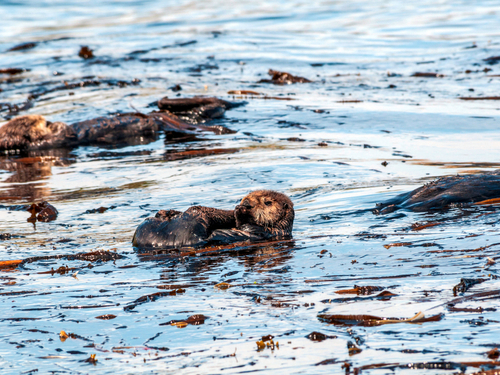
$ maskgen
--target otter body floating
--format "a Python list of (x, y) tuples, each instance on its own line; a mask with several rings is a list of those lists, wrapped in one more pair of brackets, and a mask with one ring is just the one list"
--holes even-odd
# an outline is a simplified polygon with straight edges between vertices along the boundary
[(225, 110), (244, 103), (232, 103), (215, 98), (194, 97), (190, 98), (172, 99), (164, 98), (157, 102), (160, 111), (154, 111), (147, 114), (137, 113), (129, 113), (106, 117), (101, 117), (80, 122), (70, 125), (60, 122), (49, 122), (41, 115), (27, 115), (14, 118), (0, 128), (0, 151), (19, 150), (25, 151), (58, 148), (71, 148), (83, 145), (114, 145), (125, 142), (132, 138), (142, 136), (153, 136), (160, 131), (179, 133), (196, 133), (202, 131), (209, 131), (218, 134), (234, 133), (234, 131), (219, 125), (214, 126), (204, 125), (208, 121), (223, 116)]
[(208, 244), (227, 243), (243, 241), (254, 241), (272, 239), (282, 239), (291, 237), (293, 227), (294, 213), (293, 204), (289, 198), (284, 194), (268, 190), (261, 190), (253, 192), (246, 196), (234, 210), (224, 210), (200, 206), (191, 207), (184, 212), (172, 210), (160, 210), (155, 217), (148, 218), (142, 223), (137, 228), (132, 241), (134, 246), (141, 248), (165, 248), (200, 247)]
[(383, 203), (379, 203), (373, 211), (376, 214), (386, 214), (402, 208), (408, 209), (417, 212), (422, 212), (432, 210), (441, 210), (456, 206), (470, 206), (471, 204), (482, 203), (485, 201), (500, 198), (500, 170), (477, 174), (459, 176), (443, 177), (407, 193), (401, 194)]

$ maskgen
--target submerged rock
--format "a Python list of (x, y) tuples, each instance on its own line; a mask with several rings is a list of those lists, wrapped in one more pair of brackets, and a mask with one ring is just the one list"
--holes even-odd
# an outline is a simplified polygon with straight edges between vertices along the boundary
[(500, 198), (500, 170), (478, 174), (458, 176), (444, 177), (418, 188), (410, 192), (401, 194), (383, 203), (379, 203), (373, 211), (376, 214), (386, 214), (402, 208), (408, 209), (415, 212), (420, 212), (432, 210), (440, 210), (458, 206), (467, 206), (476, 203), (480, 203), (488, 200)]

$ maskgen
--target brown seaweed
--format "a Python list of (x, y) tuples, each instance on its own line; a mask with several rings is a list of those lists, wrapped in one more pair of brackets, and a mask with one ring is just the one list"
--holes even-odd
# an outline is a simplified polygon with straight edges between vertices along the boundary
[(459, 293), (464, 293), (473, 286), (488, 280), (488, 279), (481, 278), (475, 279), (468, 279), (462, 278), (459, 284), (455, 285), (453, 288), (453, 293), (455, 297)]
[(307, 338), (312, 341), (319, 341), (317, 342), (323, 341), (327, 339), (333, 339), (338, 337), (334, 335), (332, 336), (324, 334), (323, 333), (314, 331), (307, 335), (306, 338)]
[(31, 213), (31, 217), (27, 220), (32, 222), (37, 220), (41, 222), (47, 222), (55, 220), (57, 217), (58, 213), (57, 209), (46, 201), (41, 202), (36, 204), (32, 204), (27, 210)]
[(16, 45), (7, 50), (7, 52), (18, 51), (22, 51), (35, 48), (38, 44), (38, 42), (26, 42), (28, 43), (24, 43)]
[(205, 320), (209, 319), (210, 318), (202, 314), (196, 314), (188, 317), (187, 319), (183, 320), (172, 320), (168, 322), (159, 324), (161, 326), (169, 325), (173, 326), (177, 326), (179, 328), (183, 328), (187, 326), (188, 325), (199, 325), (204, 324)]
[(93, 51), (87, 46), (82, 46), (78, 54), (78, 56), (79, 56), (84, 59), (90, 59), (94, 57)]
[(30, 69), (18, 68), (2, 68), (4, 69), (0, 69), (0, 74), (15, 75), (30, 71)]
[(270, 83), (280, 85), (290, 84), (297, 83), (308, 83), (313, 82), (303, 77), (295, 76), (286, 72), (282, 72), (270, 69), (268, 73), (271, 77), (271, 79), (262, 79), (257, 83)]
[(485, 97), (459, 97), (459, 99), (464, 100), (472, 101), (483, 100), (500, 100), (500, 96), (489, 96)]
[(417, 72), (410, 75), (413, 77), (433, 78), (439, 78), (444, 77), (444, 75), (439, 73), (431, 72)]
[(116, 315), (110, 314), (104, 314), (106, 315), (101, 315), (94, 318), (98, 319), (103, 320), (108, 320), (115, 319), (116, 317)]
[(428, 317), (425, 317), (423, 313), (420, 312), (411, 318), (386, 318), (370, 315), (350, 315), (328, 314), (322, 314), (318, 315), (318, 320), (328, 323), (343, 326), (362, 326), (366, 327), (383, 325), (386, 324), (405, 323), (418, 324), (426, 322), (433, 322), (441, 320), (444, 316), (444, 314), (440, 314)]
[(498, 64), (496, 63), (500, 62), (500, 56), (492, 56), (482, 60), (491, 65)]
[(363, 297), (341, 298), (333, 298), (327, 299), (320, 301), (323, 303), (337, 303), (354, 302), (361, 301), (378, 300), (387, 301), (391, 299), (393, 297), (398, 295), (388, 291), (382, 291), (382, 292), (374, 296)]
[(485, 353), (488, 358), (496, 361), (497, 360), (500, 358), (500, 350), (499, 352), (498, 348), (495, 348)]
[(169, 161), (180, 160), (208, 156), (223, 154), (229, 154), (236, 153), (240, 151), (240, 149), (234, 148), (220, 148), (218, 149), (191, 149), (183, 151), (177, 151), (179, 152), (169, 150), (164, 153), (164, 159)]
[(20, 260), (9, 260), (7, 261), (0, 261), (0, 269), (11, 269), (15, 268), (24, 261)]
[(467, 301), (476, 300), (491, 299), (495, 299), (500, 298), (500, 289), (490, 291), (477, 293), (467, 296), (459, 297), (440, 305), (436, 306), (436, 307), (444, 305), (451, 306)]
[[(4, 265), (6, 269), (7, 268), (13, 268), (18, 266), (27, 264), (35, 262), (42, 260), (57, 259), (74, 260), (79, 260), (91, 262), (104, 261), (114, 261), (119, 259), (126, 258), (124, 256), (113, 252), (101, 250), (96, 251), (90, 252), (85, 253), (85, 252), (74, 254), (65, 254), (48, 256), (44, 256), (30, 257), (22, 260), (18, 260), (0, 261), (0, 265)], [(50, 272), (57, 272), (55, 271), (47, 271)]]
[(136, 307), (142, 304), (149, 302), (153, 302), (159, 299), (160, 298), (168, 296), (174, 296), (178, 294), (185, 293), (185, 289), (182, 289), (178, 288), (180, 289), (169, 291), (171, 292), (157, 292), (155, 293), (142, 296), (135, 300), (131, 303), (126, 306), (122, 307), (126, 311), (130, 311), (134, 309)]
[(230, 108), (234, 106), (232, 103), (213, 97), (202, 97), (182, 98), (178, 98), (172, 99), (165, 97), (158, 101), (157, 105), (160, 110), (167, 110), (173, 113), (187, 112), (196, 108), (211, 105), (219, 106), (225, 108), (223, 109)]

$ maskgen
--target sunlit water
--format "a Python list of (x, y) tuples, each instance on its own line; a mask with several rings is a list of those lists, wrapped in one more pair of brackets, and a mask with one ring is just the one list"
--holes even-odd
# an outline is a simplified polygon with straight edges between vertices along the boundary
[[(71, 123), (111, 113), (141, 110), (162, 97), (178, 95), (169, 88), (180, 84), (180, 96), (209, 95), (248, 103), (230, 111), (218, 122), (238, 132), (230, 135), (207, 135), (189, 143), (156, 142), (112, 150), (84, 147), (50, 156), (34, 163), (11, 156), (0, 157), (0, 233), (11, 233), (14, 238), (0, 242), (1, 260), (102, 250), (116, 251), (127, 258), (88, 267), (88, 261), (42, 260), (0, 275), (2, 315), (0, 339), (0, 365), (3, 373), (19, 373), (37, 369), (41, 373), (233, 373), (269, 370), (280, 373), (342, 373), (345, 361), (353, 368), (383, 363), (395, 365), (395, 373), (451, 373), (447, 370), (408, 369), (412, 363), (449, 362), (453, 372), (481, 370), (463, 362), (491, 361), (483, 354), (500, 344), (498, 299), (464, 302), (456, 307), (491, 309), (481, 312), (451, 312), (446, 306), (461, 278), (486, 278), (463, 295), (498, 290), (498, 265), (487, 266), (487, 258), (498, 259), (498, 213), (482, 209), (464, 217), (459, 209), (442, 214), (397, 213), (377, 217), (370, 212), (375, 204), (440, 176), (499, 168), (499, 100), (464, 101), (458, 98), (498, 96), (500, 65), (490, 65), (484, 59), (500, 55), (499, 6), (496, 1), (466, 2), (331, 1), (319, 2), (178, 2), (134, 1), (98, 2), (30, 1), (3, 1), (0, 7), (0, 68), (31, 69), (17, 76), (0, 75), (0, 102), (22, 105), (30, 94), (89, 79), (103, 81), (99, 86), (54, 91), (38, 97), (26, 113), (41, 114), (51, 120)], [(146, 256), (133, 249), (130, 241), (138, 223), (161, 208), (185, 209), (194, 204), (231, 209), (247, 192), (264, 188), (288, 193), (295, 205), (294, 241), (197, 256)], [(445, 313), (443, 321), (348, 328), (320, 322), (318, 314), (367, 314), (384, 317), (410, 318), (421, 310), (427, 316)], [(57, 221), (29, 224), (27, 212), (6, 210), (10, 206), (44, 199), (59, 209)], [(388, 300), (338, 300), (357, 296), (334, 293), (355, 286), (381, 286), (397, 295)], [(314, 83), (280, 86), (257, 83), (272, 68), (308, 78)], [(165, 153), (200, 148), (227, 150), (204, 157), (170, 160)], [(161, 324), (198, 314), (210, 317), (202, 324), (181, 328)], [(186, 291), (150, 299), (132, 309), (125, 308), (142, 296), (168, 291), (166, 285)], [(229, 96), (229, 90), (252, 90), (282, 100)], [(280, 348), (257, 350), (256, 341), (271, 333)], [(314, 330), (337, 337), (316, 343), (305, 337)], [(97, 57), (86, 61), (77, 56), (81, 45), (88, 45)], [(8, 48), (26, 42), (39, 42), (35, 48), (7, 53)], [(65, 275), (40, 273), (64, 265), (75, 269)], [(421, 231), (410, 231), (412, 223), (441, 222)], [(384, 374), (393, 370), (363, 368), (362, 373)], [(411, 77), (417, 72), (439, 73), (437, 78)], [(61, 330), (79, 336), (62, 341), (58, 335)], [(233, 286), (225, 291), (213, 286), (224, 280)], [(141, 83), (118, 87), (117, 80), (130, 82), (136, 77)], [(348, 353), (349, 341), (362, 350), (359, 354)], [(103, 213), (85, 213), (91, 209), (114, 206)], [(96, 353), (96, 366), (83, 361)], [(95, 319), (104, 314), (117, 315), (113, 320)], [(0, 115), (8, 116), (3, 105)]]

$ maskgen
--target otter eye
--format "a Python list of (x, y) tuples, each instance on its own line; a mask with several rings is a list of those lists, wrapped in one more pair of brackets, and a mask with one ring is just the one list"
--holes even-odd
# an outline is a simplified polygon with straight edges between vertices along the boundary
[(267, 206), (271, 206), (272, 205), (272, 201), (265, 201), (265, 205)]

